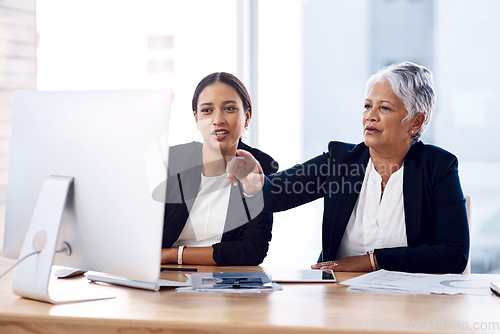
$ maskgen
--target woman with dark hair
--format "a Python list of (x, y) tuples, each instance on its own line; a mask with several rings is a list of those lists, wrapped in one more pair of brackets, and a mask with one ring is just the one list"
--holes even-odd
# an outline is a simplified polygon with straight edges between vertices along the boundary
[(232, 186), (227, 184), (226, 168), (228, 161), (236, 158), (236, 150), (241, 149), (251, 152), (260, 163), (266, 175), (277, 171), (277, 163), (268, 155), (243, 143), (241, 139), (250, 122), (253, 111), (249, 94), (242, 82), (233, 75), (223, 72), (217, 72), (209, 75), (201, 80), (195, 90), (192, 102), (192, 108), (195, 121), (203, 139), (203, 143), (193, 142), (176, 146), (170, 148), (163, 239), (162, 263), (214, 265), (259, 265), (266, 256), (271, 236), (273, 218), (271, 213), (261, 213), (263, 202), (255, 201), (255, 205), (248, 205), (240, 185)]
[(264, 212), (283, 211), (322, 198), (324, 202), (322, 253), (317, 264), (312, 265), (312, 269), (332, 269), (336, 271), (370, 271), (380, 269), (410, 272), (441, 273), (461, 273), (467, 265), (469, 248), (469, 235), (465, 201), (458, 176), (458, 160), (454, 155), (440, 148), (422, 143), (420, 137), (430, 122), (436, 99), (432, 75), (428, 68), (409, 62), (387, 66), (371, 77), (366, 84), (366, 96), (362, 115), (363, 143), (356, 144), (330, 141), (327, 152), (285, 171), (266, 177), (260, 170), (258, 161), (253, 160), (251, 153), (237, 152), (242, 158), (230, 164), (228, 178), (230, 182), (242, 182), (246, 194), (251, 195), (263, 188), (265, 203)]

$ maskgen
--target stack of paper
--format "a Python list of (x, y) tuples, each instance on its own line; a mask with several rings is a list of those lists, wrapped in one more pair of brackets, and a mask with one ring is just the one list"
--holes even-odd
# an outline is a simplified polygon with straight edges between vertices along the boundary
[(192, 287), (178, 288), (177, 291), (186, 292), (219, 292), (242, 293), (259, 293), (262, 291), (266, 291), (281, 290), (281, 287), (277, 284), (271, 281), (270, 277), (265, 273), (262, 272), (258, 273), (195, 273), (188, 275), (188, 281), (191, 281)]
[(441, 275), (429, 274), (417, 274), (391, 271), (380, 270), (341, 282), (341, 284), (349, 285), (348, 291), (376, 291), (399, 292), (421, 294), (462, 294), (485, 295), (491, 294), (490, 283), (494, 278), (490, 275), (472, 275), (450, 274)]

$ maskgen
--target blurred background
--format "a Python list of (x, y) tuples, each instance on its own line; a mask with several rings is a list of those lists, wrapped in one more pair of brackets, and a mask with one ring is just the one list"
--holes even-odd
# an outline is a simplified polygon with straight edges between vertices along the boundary
[[(52, 90), (170, 88), (175, 94), (171, 115), (170, 144), (201, 140), (194, 123), (190, 106), (193, 92), (198, 82), (210, 72), (225, 71), (235, 74), (245, 83), (253, 99), (254, 113), (246, 141), (273, 156), (283, 169), (322, 153), (330, 140), (362, 142), (361, 121), (365, 83), (369, 76), (384, 66), (395, 62), (412, 61), (426, 66), (434, 73), (438, 94), (436, 113), (422, 140), (442, 147), (458, 156), (464, 193), (472, 197), (471, 241), (472, 273), (500, 273), (500, 180), (496, 174), (500, 169), (500, 148), (497, 144), (496, 103), (500, 96), (500, 0), (486, 0), (182, 0), (0, 0), (0, 228), (0, 243), (2, 239), (13, 90), (31, 88)], [(321, 247), (322, 202), (318, 201), (276, 215), (270, 250), (264, 264), (307, 268), (317, 260)]]

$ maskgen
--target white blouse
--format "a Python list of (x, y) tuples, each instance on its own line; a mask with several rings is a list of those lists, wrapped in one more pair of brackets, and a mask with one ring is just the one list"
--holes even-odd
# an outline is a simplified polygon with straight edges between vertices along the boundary
[(221, 241), (226, 219), (230, 195), (231, 185), (227, 183), (227, 174), (214, 177), (207, 177), (202, 174), (201, 179), (200, 188), (191, 210), (187, 221), (178, 239), (171, 247), (176, 247), (180, 245), (195, 247), (201, 247), (210, 246)]
[(374, 167), (370, 157), (367, 167), (360, 194), (351, 215), (342, 239), (337, 256), (338, 259), (348, 256), (361, 255), (378, 248), (386, 248), (407, 246), (407, 241), (405, 221), (403, 189), (403, 185), (404, 165), (390, 176), (385, 188), (382, 198), (381, 197), (381, 186), (382, 178)]

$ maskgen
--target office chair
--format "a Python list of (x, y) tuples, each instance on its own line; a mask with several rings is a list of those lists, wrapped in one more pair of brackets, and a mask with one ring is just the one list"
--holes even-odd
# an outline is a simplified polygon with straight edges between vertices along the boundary
[[(467, 195), (465, 195), (466, 202), (466, 206), (467, 216), (469, 227), (469, 233), (470, 235), (471, 217), (471, 197)], [(463, 272), (463, 274), (471, 274), (471, 252), (469, 247), (469, 254), (467, 266)]]

